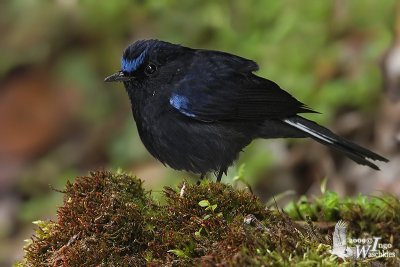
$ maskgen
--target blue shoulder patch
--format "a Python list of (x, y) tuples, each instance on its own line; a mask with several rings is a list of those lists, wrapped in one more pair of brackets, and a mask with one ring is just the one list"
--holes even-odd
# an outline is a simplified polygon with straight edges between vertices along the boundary
[(124, 56), (121, 60), (121, 65), (122, 71), (130, 73), (136, 71), (144, 61), (147, 51), (147, 47), (137, 58), (133, 59), (125, 59)]
[(187, 97), (178, 94), (174, 94), (170, 97), (169, 102), (172, 106), (178, 110), (183, 114), (190, 117), (196, 117), (195, 114), (191, 113), (188, 111), (189, 107), (189, 101)]

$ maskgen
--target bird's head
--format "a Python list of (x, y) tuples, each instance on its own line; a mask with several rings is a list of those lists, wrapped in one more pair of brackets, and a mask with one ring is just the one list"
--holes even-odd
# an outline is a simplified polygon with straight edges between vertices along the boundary
[(121, 61), (121, 70), (105, 78), (104, 82), (123, 82), (128, 91), (131, 87), (137, 89), (146, 85), (150, 80), (156, 80), (160, 84), (165, 83), (168, 78), (168, 75), (175, 71), (177, 64), (173, 64), (176, 58), (183, 53), (183, 51), (188, 49), (181, 46), (158, 40), (141, 40), (132, 44), (125, 49)]

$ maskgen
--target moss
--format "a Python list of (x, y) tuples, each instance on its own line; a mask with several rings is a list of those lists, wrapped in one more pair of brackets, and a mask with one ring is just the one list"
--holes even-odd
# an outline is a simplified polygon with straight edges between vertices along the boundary
[(400, 199), (388, 194), (379, 197), (375, 196), (368, 197), (364, 195), (360, 195), (354, 198), (347, 197), (342, 199), (334, 192), (328, 191), (321, 195), (310, 200), (303, 196), (299, 201), (290, 203), (285, 209), (289, 216), (296, 220), (302, 220), (306, 218), (310, 218), (315, 221), (327, 222), (336, 222), (341, 219), (347, 221), (352, 232), (349, 234), (355, 237), (372, 236), (380, 236), (384, 240), (391, 241), (392, 244), (400, 244)]
[(64, 205), (57, 210), (58, 218), (57, 222), (42, 223), (38, 225), (38, 229), (32, 243), (26, 247), (26, 264), (32, 266), (91, 266), (95, 265), (108, 266), (116, 262), (121, 265), (126, 266), (144, 263), (144, 259), (138, 255), (146, 248), (145, 225), (146, 210), (150, 208), (153, 204), (142, 188), (142, 181), (124, 174), (116, 175), (106, 172), (92, 172), (90, 176), (77, 178), (75, 184), (67, 183), (64, 200)]
[[(36, 222), (37, 227), (36, 234), (26, 246), (24, 259), (17, 266), (187, 266), (298, 266), (328, 266), (351, 265), (351, 262), (344, 262), (329, 253), (333, 222), (328, 229), (319, 227), (309, 219), (336, 222), (340, 217), (355, 224), (359, 221), (365, 223), (348, 229), (354, 234), (371, 233), (382, 236), (394, 244), (399, 240), (399, 219), (400, 209), (399, 200), (393, 197), (373, 198), (362, 197), (340, 200), (333, 192), (327, 192), (320, 197), (311, 201), (305, 198), (288, 206), (286, 212), (268, 209), (254, 196), (245, 190), (237, 190), (228, 185), (204, 182), (199, 186), (182, 183), (178, 190), (168, 187), (164, 190), (165, 204), (156, 203), (149, 192), (144, 191), (141, 180), (125, 174), (99, 171), (84, 177), (78, 177), (74, 183), (68, 183), (64, 194), (64, 205), (58, 209), (56, 222)], [(399, 257), (379, 260), (386, 264), (399, 264)], [(358, 262), (365, 265), (370, 263)]]

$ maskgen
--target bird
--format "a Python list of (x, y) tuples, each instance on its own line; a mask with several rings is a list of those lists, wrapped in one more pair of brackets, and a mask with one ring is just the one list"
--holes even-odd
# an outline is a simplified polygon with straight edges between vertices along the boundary
[(348, 247), (347, 244), (347, 233), (346, 235), (348, 225), (347, 223), (341, 220), (340, 220), (336, 223), (333, 235), (332, 244), (332, 250), (330, 250), (330, 253), (337, 256), (342, 259), (349, 258), (354, 258), (356, 254), (356, 251), (354, 247)]
[(274, 82), (254, 74), (260, 68), (256, 62), (230, 53), (214, 50), (196, 49), (155, 39), (135, 41), (124, 50), (121, 61), (121, 70), (105, 78), (104, 82), (122, 82), (130, 99), (132, 112), (142, 142), (150, 154), (165, 165), (177, 170), (183, 170), (200, 175), (200, 180), (210, 173), (215, 173), (217, 182), (221, 181), (222, 176), (238, 157), (240, 152), (255, 139), (288, 138), (311, 138), (322, 144), (342, 152), (355, 162), (379, 170), (373, 161), (389, 162), (386, 158), (336, 135), (328, 129), (301, 116), (302, 113), (317, 113), (298, 100)]

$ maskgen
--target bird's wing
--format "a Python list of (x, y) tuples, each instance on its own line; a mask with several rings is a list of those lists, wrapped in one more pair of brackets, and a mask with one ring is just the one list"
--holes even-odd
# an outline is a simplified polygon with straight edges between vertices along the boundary
[(333, 246), (332, 244), (333, 250), (341, 249), (345, 250), (347, 246), (346, 235), (347, 223), (341, 220), (335, 225), (335, 229), (333, 235)]
[(269, 118), (284, 118), (304, 112), (314, 112), (271, 81), (257, 76), (252, 73), (258, 69), (258, 65), (253, 61), (236, 56), (221, 52), (201, 50), (196, 52), (191, 63), (187, 68), (185, 75), (175, 82), (173, 91), (170, 97), (170, 104), (181, 113), (187, 116), (203, 121), (232, 120), (263, 120)]

